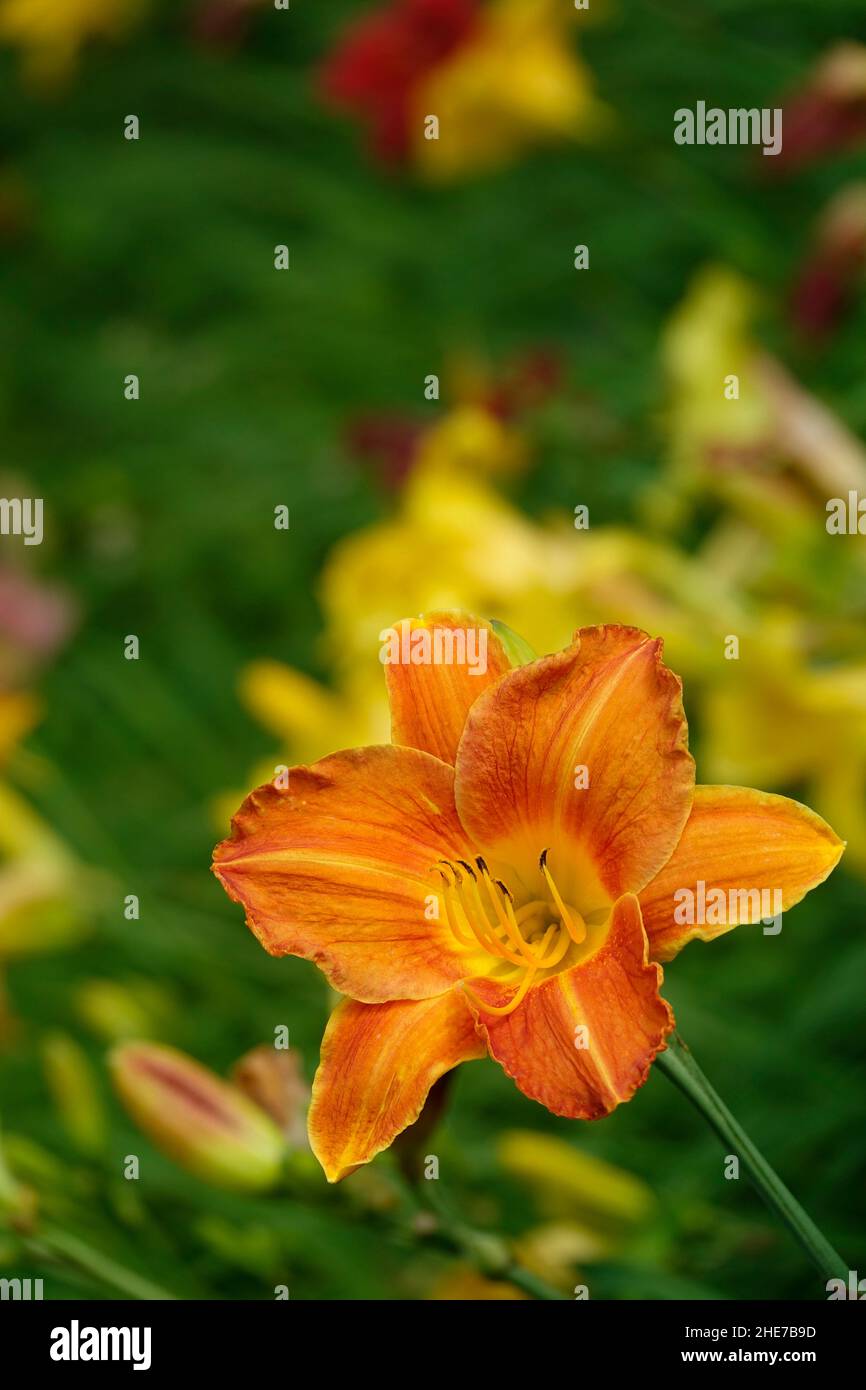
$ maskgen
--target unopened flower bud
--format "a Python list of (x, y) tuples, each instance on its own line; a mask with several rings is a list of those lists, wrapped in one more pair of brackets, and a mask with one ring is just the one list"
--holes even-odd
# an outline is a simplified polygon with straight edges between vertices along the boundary
[(105, 1143), (107, 1127), (103, 1101), (92, 1069), (85, 1052), (73, 1038), (61, 1033), (52, 1033), (43, 1041), (42, 1052), (46, 1079), (64, 1128), (75, 1146), (84, 1154), (94, 1155), (101, 1151)]
[(179, 1050), (154, 1043), (131, 1042), (115, 1048), (109, 1058), (114, 1084), (131, 1117), (155, 1144), (185, 1169), (214, 1186), (249, 1192), (270, 1190), (276, 1183), (281, 1172), (285, 1148), (283, 1137), (269, 1116), (234, 1087)]
[(291, 1050), (278, 1051), (273, 1045), (264, 1044), (249, 1051), (234, 1064), (231, 1074), (232, 1082), (249, 1098), (275, 1121), (291, 1147), (307, 1147), (306, 1114), (310, 1093), (302, 1073), (298, 1054)]

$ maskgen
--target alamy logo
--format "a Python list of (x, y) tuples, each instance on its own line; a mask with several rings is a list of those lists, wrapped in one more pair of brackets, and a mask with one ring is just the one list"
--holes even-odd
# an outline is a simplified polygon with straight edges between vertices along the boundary
[(707, 887), (706, 881), (698, 880), (694, 889), (687, 887), (677, 889), (674, 893), (674, 921), (679, 925), (731, 926), (741, 923), (762, 921), (765, 925), (765, 934), (776, 935), (781, 929), (783, 895), (781, 889), (735, 888)]
[(40, 545), (43, 539), (43, 499), (0, 498), (0, 534), (23, 536), (25, 545)]
[(398, 627), (384, 629), (379, 635), (380, 646), (379, 661), (385, 665), (458, 665), (467, 667), (469, 674), (474, 676), (483, 675), (487, 670), (487, 628), (413, 627), (410, 620), (403, 620)]
[(842, 498), (830, 498), (826, 504), (827, 517), (826, 529), (829, 534), (866, 535), (866, 497), (861, 498), (857, 490), (849, 490), (847, 500)]
[(849, 1271), (847, 1285), (843, 1279), (838, 1277), (829, 1279), (825, 1286), (828, 1296), (828, 1301), (851, 1300), (862, 1301), (866, 1300), (866, 1279), (859, 1279), (856, 1271)]
[(782, 108), (707, 108), (706, 102), (698, 101), (694, 111), (690, 108), (680, 108), (674, 112), (674, 140), (679, 145), (755, 145), (762, 144), (764, 156), (777, 156), (782, 150)]
[(148, 1370), (151, 1365), (151, 1345), (152, 1329), (148, 1327), (81, 1327), (77, 1319), (73, 1319), (69, 1327), (57, 1326), (51, 1332), (50, 1358), (56, 1361), (132, 1361), (134, 1370)]
[(23, 1278), (0, 1278), (0, 1301), (12, 1300), (20, 1301), (43, 1300), (43, 1279), (39, 1279)]

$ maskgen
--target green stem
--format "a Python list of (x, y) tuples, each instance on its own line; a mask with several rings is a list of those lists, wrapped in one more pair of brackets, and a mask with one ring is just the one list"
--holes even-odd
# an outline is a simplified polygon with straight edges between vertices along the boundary
[(436, 1182), (407, 1183), (406, 1192), (416, 1209), (425, 1210), (435, 1219), (435, 1226), (430, 1234), (441, 1246), (464, 1257), (487, 1278), (511, 1283), (534, 1299), (549, 1301), (563, 1301), (564, 1295), (514, 1259), (505, 1241), (496, 1235), (470, 1227), (452, 1214), (435, 1190)]
[(551, 1301), (556, 1300), (564, 1301), (564, 1296), (542, 1279), (514, 1261), (510, 1261), (505, 1267), (502, 1273), (497, 1276), (511, 1283), (534, 1299)]
[(25, 1237), (22, 1246), (38, 1259), (53, 1258), (65, 1265), (105, 1284), (132, 1299), (150, 1301), (174, 1300), (175, 1295), (121, 1265), (75, 1236), (59, 1229), (47, 1229), (31, 1237)]
[(764, 1201), (783, 1221), (805, 1250), (825, 1280), (840, 1277), (847, 1280), (848, 1267), (777, 1175), (724, 1104), (698, 1066), (690, 1050), (677, 1033), (668, 1042), (668, 1048), (657, 1057), (656, 1064), (692, 1102), (730, 1151), (737, 1154), (754, 1186)]

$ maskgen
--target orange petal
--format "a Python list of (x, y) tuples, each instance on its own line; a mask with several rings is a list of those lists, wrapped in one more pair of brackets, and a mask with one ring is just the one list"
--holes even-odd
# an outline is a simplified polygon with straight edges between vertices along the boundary
[[(630, 1097), (645, 1082), (651, 1064), (674, 1025), (673, 1013), (658, 993), (662, 978), (661, 967), (648, 962), (648, 945), (637, 899), (631, 894), (615, 903), (608, 934), (601, 948), (590, 958), (530, 989), (524, 1001), (511, 1014), (496, 1016), (472, 1006), (490, 1051), (522, 1092), (555, 1114), (580, 1119), (600, 1119)], [(494, 1006), (505, 1004), (512, 992), (489, 980), (472, 980), (472, 991)]]
[(249, 796), (232, 822), (233, 834), (215, 850), (214, 871), (231, 898), (244, 904), (249, 926), (271, 955), (295, 954), (315, 961), (338, 991), (369, 1002), (437, 995), (466, 973), (445, 922), (427, 917), (439, 883), (430, 869), (440, 857), (467, 856), (469, 848), (453, 806), (453, 768), (417, 750), (386, 746), (346, 751), (289, 772), (287, 791), (267, 783)]
[(453, 764), (468, 712), (477, 697), (512, 666), (491, 624), (457, 613), (439, 612), (400, 622), (380, 636), (392, 717), (392, 742), (417, 748)]
[(660, 662), (661, 642), (633, 628), (609, 626), (583, 629), (568, 649), (510, 672), (472, 706), (457, 756), (456, 798), (460, 817), (470, 837), (491, 857), (517, 867), (527, 884), (543, 848), (554, 846), (553, 873), (568, 899), (585, 912), (645, 886), (671, 856), (690, 810), (695, 769), (688, 751), (680, 681)]
[(485, 1055), (486, 1050), (475, 1029), (471, 1013), (461, 997), (453, 989), (433, 999), (367, 1005), (344, 999), (332, 1014), (323, 1039), (320, 1064), (315, 1078), (308, 1125), (311, 1146), (330, 1182), (339, 1181), (389, 1146), (398, 1134), (419, 1117), (432, 1084), (458, 1063)]
[(691, 815), (672, 858), (639, 896), (653, 959), (667, 962), (694, 937), (707, 942), (741, 924), (755, 923), (793, 906), (828, 876), (841, 857), (845, 845), (819, 816), (793, 799), (749, 789), (725, 786), (697, 786)]

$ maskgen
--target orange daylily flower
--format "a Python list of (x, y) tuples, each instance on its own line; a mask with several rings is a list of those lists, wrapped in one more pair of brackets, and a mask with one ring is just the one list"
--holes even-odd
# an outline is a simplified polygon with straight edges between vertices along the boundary
[[(826, 823), (797, 802), (744, 788), (695, 786), (679, 679), (661, 662), (661, 642), (630, 626), (581, 628), (566, 650), (514, 667), (493, 626), (460, 615), (439, 613), (401, 624), (401, 656), (385, 668), (392, 713), (392, 745), (344, 751), (290, 772), (288, 789), (267, 784), (248, 796), (215, 854), (214, 871), (231, 898), (244, 904), (250, 927), (269, 952), (313, 959), (344, 998), (327, 1024), (309, 1118), (310, 1143), (331, 1182), (370, 1160), (418, 1117), (434, 1080), (460, 1062), (490, 1054), (526, 1095), (567, 1118), (599, 1119), (636, 1093), (675, 1022), (660, 992), (662, 968), (691, 938), (711, 939), (738, 923), (766, 917), (764, 890), (775, 890), (785, 911), (830, 874), (845, 847)], [(682, 922), (677, 894), (698, 884), (732, 893), (735, 906), (722, 925)], [(414, 664), (439, 634), (452, 660)], [(486, 670), (471, 660), (486, 646)]]

